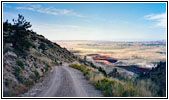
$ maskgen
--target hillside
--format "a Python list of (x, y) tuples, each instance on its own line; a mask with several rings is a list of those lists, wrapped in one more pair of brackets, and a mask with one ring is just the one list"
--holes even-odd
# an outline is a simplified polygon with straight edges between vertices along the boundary
[(44, 36), (36, 34), (37, 33), (29, 29), (31, 26), (30, 22), (27, 22), (22, 15), (19, 15), (18, 19), (17, 20), (13, 20), (13, 24), (12, 24), (7, 21), (3, 23), (3, 84), (4, 82), (3, 88), (4, 96), (15, 96), (18, 94), (23, 93), (27, 90), (42, 77), (50, 70), (52, 66), (60, 65), (64, 62), (71, 62), (75, 60), (75, 56), (66, 49), (65, 48), (61, 48), (58, 44), (52, 42), (44, 37)]
[(159, 87), (155, 90), (158, 90), (158, 95), (162, 96), (166, 96), (166, 62), (160, 62), (156, 68), (154, 68), (150, 71), (143, 74), (141, 74), (140, 79), (150, 79)]
[[(63, 97), (68, 96), (83, 96), (81, 97), (90, 96), (103, 96), (102, 93), (106, 96), (113, 97), (162, 97), (166, 96), (166, 63), (163, 57), (161, 61), (161, 55), (164, 57), (164, 46), (158, 46), (159, 48), (155, 50), (154, 49), (153, 45), (161, 44), (161, 42), (157, 42), (150, 43), (152, 48), (149, 51), (149, 53), (156, 52), (162, 50), (159, 54), (158, 52), (157, 55), (151, 54), (152, 56), (146, 52), (147, 59), (137, 57), (139, 56), (124, 59), (126, 51), (128, 47), (118, 49), (117, 51), (125, 51), (123, 52), (115, 52), (119, 55), (120, 54), (123, 59), (117, 58), (121, 61), (108, 66), (100, 66), (95, 63), (91, 61), (85, 56), (81, 58), (79, 56), (75, 56), (77, 52), (69, 52), (66, 48), (62, 47), (56, 43), (50, 41), (43, 36), (38, 34), (32, 30), (30, 30), (31, 26), (30, 22), (27, 22), (22, 15), (19, 15), (17, 20), (13, 20), (13, 24), (7, 21), (3, 23), (3, 96), (7, 97), (12, 96), (34, 97), (38, 96), (41, 97), (46, 96), (55, 97), (59, 96)], [(154, 56), (160, 59), (157, 60), (157, 66), (152, 67), (145, 71), (142, 69), (146, 67), (143, 63), (142, 67), (134, 66), (137, 60), (143, 59), (149, 62)], [(145, 54), (144, 48), (137, 47), (139, 48), (135, 50), (132, 49), (126, 52), (131, 52), (133, 55), (138, 54), (133, 52), (142, 51), (137, 55)], [(131, 75), (131, 77), (127, 77), (128, 73), (135, 72), (134, 68), (139, 71), (137, 77)], [(93, 44), (91, 43), (86, 45), (90, 45), (92, 50), (93, 46), (100, 45), (101, 48), (105, 46), (100, 42)], [(92, 51), (87, 51), (89, 56), (94, 55), (98, 55), (101, 53), (90, 52)], [(121, 63), (122, 60), (127, 62), (134, 61), (130, 65), (126, 63)], [(125, 45), (125, 43), (117, 43), (116, 46)], [(108, 53), (107, 49), (103, 49), (104, 53)], [(116, 53), (109, 52), (111, 55)], [(151, 46), (146, 47), (148, 50)], [(123, 67), (118, 65), (123, 64)], [(147, 43), (143, 44), (147, 46)], [(80, 43), (80, 48), (82, 45)], [(72, 51), (76, 50), (70, 49)], [(86, 48), (86, 46), (83, 47)]]
[(97, 68), (91, 65), (90, 66), (86, 66), (82, 64), (71, 64), (70, 67), (77, 69), (83, 72), (84, 76), (88, 79), (90, 83), (94, 85), (95, 87), (96, 88), (100, 90), (104, 93), (104, 96), (113, 97), (165, 97), (166, 95), (166, 62), (161, 62), (156, 66), (158, 67), (154, 68), (148, 72), (145, 72), (141, 74), (142, 75), (132, 80), (129, 78), (127, 78), (121, 74), (120, 73), (116, 68), (111, 72), (108, 74), (101, 68)]

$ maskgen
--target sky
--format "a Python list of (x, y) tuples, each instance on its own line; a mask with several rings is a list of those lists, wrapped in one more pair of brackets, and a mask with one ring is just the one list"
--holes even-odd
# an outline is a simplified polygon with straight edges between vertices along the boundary
[(31, 29), (39, 34), (43, 35), (47, 38), (51, 40), (95, 40), (118, 41), (147, 41), (166, 40), (166, 3), (3, 3), (3, 21), (9, 20), (7, 21), (12, 22), (12, 18), (17, 19), (18, 18), (18, 14), (22, 14), (29, 23), (30, 21), (32, 25)]

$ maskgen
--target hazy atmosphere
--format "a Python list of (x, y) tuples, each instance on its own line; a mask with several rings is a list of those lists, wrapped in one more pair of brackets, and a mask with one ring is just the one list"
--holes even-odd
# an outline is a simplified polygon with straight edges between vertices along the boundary
[(101, 3), (103, 4), (95, 3), (68, 3), (70, 4), (62, 3), (32, 3), (3, 3), (4, 7), (3, 8), (3, 18), (4, 22), (7, 18), (10, 22), (13, 18), (17, 18), (17, 14), (22, 14), (28, 20), (32, 23), (32, 29), (36, 32), (43, 35), (51, 40), (96, 40), (123, 41), (144, 41), (161, 40), (165, 40), (166, 30), (166, 3)]

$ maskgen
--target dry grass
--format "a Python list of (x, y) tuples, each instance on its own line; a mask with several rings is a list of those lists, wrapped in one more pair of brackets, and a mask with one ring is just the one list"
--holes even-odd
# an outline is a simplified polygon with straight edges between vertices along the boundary
[(89, 67), (84, 65), (78, 64), (71, 64), (70, 67), (77, 69), (83, 72), (84, 76), (88, 79), (90, 83), (94, 85), (95, 87), (103, 92), (105, 96), (116, 97), (149, 97), (158, 96), (158, 94), (157, 92), (159, 88), (150, 80), (143, 80), (127, 81), (123, 81), (117, 80), (119, 79), (105, 77), (102, 73), (97, 70), (97, 69)]
[(38, 59), (44, 62), (48, 63), (52, 63), (52, 60), (46, 57), (38, 57)]
[[(95, 54), (106, 55), (111, 56), (121, 61), (127, 62), (132, 64), (137, 63), (141, 63), (145, 61), (148, 63), (155, 62), (164, 61), (166, 60), (166, 56), (167, 55), (158, 53), (159, 52), (166, 52), (165, 47), (163, 46), (149, 46), (141, 45), (140, 43), (136, 42), (134, 43), (130, 46), (129, 47), (127, 42), (115, 42), (97, 41), (54, 41), (59, 44), (63, 47), (65, 47), (69, 50), (74, 51), (80, 51), (73, 54), (78, 55), (79, 55), (83, 57), (84, 56), (88, 54)], [(125, 59), (127, 60), (124, 60)]]

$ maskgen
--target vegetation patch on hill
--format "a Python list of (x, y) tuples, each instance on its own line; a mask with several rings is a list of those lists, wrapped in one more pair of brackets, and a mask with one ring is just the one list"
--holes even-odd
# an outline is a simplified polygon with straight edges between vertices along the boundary
[(133, 80), (119, 80), (116, 76), (115, 78), (111, 77), (107, 77), (98, 69), (89, 67), (82, 64), (78, 64), (74, 63), (75, 64), (68, 65), (71, 67), (79, 70), (83, 72), (84, 76), (89, 80), (89, 82), (95, 86), (95, 88), (100, 90), (103, 91), (103, 92), (105, 96), (116, 97), (148, 97), (161, 96), (165, 96), (165, 92), (160, 94), (158, 93), (164, 89), (159, 89), (159, 85), (158, 85), (153, 81), (149, 78), (144, 78), (144, 79), (140, 77), (140, 78)]
[(70, 62), (74, 61), (76, 57), (70, 52), (66, 49), (65, 48), (61, 48), (58, 44), (54, 43), (47, 39), (43, 36), (38, 34), (32, 30), (30, 30), (31, 26), (32, 26), (30, 22), (26, 21), (27, 20), (23, 16), (19, 14), (17, 20), (13, 19), (13, 23), (9, 23), (7, 19), (7, 21), (3, 23), (3, 75), (3, 84), (4, 82), (3, 89), (3, 95), (6, 96), (16, 96), (25, 92), (34, 84), (44, 77), (47, 73), (53, 67), (51, 66), (56, 66), (62, 63), (63, 62)]

